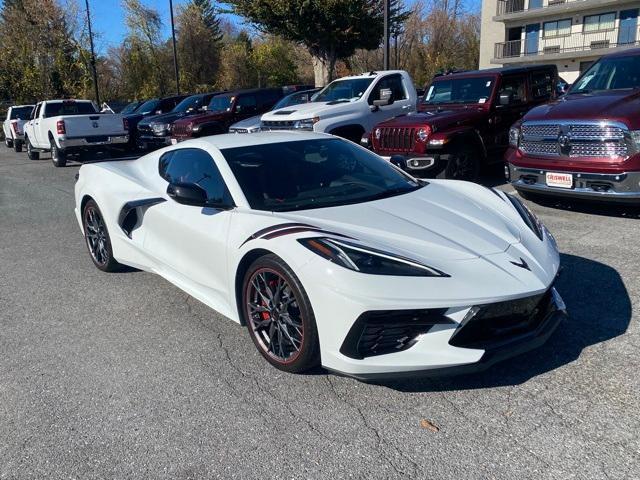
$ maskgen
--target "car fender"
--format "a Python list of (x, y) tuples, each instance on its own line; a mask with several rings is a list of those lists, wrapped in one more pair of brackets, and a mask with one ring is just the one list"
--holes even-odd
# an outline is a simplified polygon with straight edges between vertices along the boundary
[(465, 137), (472, 139), (472, 141), (476, 141), (481, 147), (483, 156), (487, 156), (487, 152), (485, 144), (479, 132), (474, 128), (470, 126), (458, 126), (453, 128), (449, 128), (441, 131), (437, 131), (430, 136), (428, 141), (437, 140), (444, 140), (444, 146)]

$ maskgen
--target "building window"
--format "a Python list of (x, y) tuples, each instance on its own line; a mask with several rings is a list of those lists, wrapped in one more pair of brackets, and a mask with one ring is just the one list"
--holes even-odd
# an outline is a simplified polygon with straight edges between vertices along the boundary
[(544, 37), (547, 38), (563, 36), (570, 35), (572, 22), (571, 19), (564, 19), (562, 20), (552, 21), (544, 23)]
[(614, 11), (610, 13), (606, 13), (597, 15), (584, 16), (584, 33), (606, 30), (610, 30), (615, 27), (615, 23), (616, 15)]

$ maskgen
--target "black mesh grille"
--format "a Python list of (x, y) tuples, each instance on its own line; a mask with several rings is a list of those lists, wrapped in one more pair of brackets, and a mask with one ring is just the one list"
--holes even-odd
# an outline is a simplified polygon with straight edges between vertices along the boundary
[(546, 293), (526, 298), (474, 307), (478, 309), (474, 316), (455, 332), (448, 343), (453, 346), (467, 348), (492, 349), (520, 339), (536, 331), (553, 307), (551, 288)]
[(428, 331), (433, 326), (437, 324), (449, 324), (454, 322), (444, 316), (445, 309), (429, 310), (376, 311), (365, 313), (358, 318), (349, 332), (340, 350), (343, 354), (352, 358), (362, 359), (368, 357), (406, 350), (414, 344), (417, 336)]

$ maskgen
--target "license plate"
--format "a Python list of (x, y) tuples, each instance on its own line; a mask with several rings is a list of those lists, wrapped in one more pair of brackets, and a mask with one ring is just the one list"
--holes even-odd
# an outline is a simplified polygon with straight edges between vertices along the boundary
[(561, 173), (547, 172), (546, 175), (546, 182), (547, 186), (554, 187), (565, 188), (569, 189), (573, 187), (573, 178), (572, 174)]
[(178, 139), (172, 138), (171, 139), (171, 143), (172, 145), (176, 145), (178, 143), (177, 140)]

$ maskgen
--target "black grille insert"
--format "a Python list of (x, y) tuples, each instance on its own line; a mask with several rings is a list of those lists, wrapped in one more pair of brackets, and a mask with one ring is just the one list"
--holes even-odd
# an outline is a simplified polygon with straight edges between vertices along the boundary
[(449, 341), (450, 345), (464, 348), (493, 349), (518, 340), (535, 332), (553, 308), (551, 288), (546, 293), (530, 297), (475, 307), (476, 313), (457, 330)]
[(372, 311), (363, 313), (353, 325), (340, 349), (341, 353), (351, 358), (358, 359), (406, 350), (415, 344), (418, 335), (428, 332), (435, 324), (454, 324), (452, 320), (443, 315), (447, 309), (432, 309), (427, 310)]

